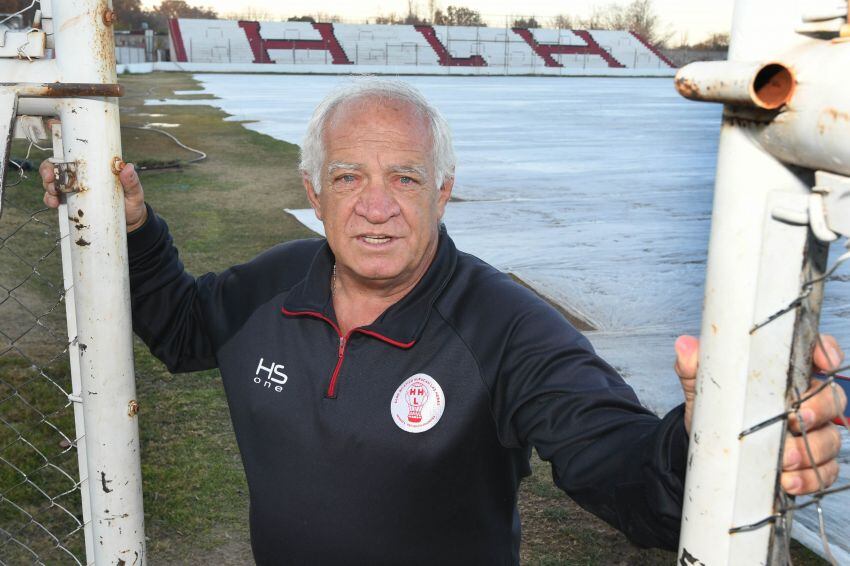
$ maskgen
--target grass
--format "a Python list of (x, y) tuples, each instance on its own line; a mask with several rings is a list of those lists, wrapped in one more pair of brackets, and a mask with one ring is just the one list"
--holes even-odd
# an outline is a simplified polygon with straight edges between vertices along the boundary
[[(224, 122), (225, 114), (208, 106), (145, 106), (143, 100), (161, 98), (199, 98), (193, 94), (176, 97), (172, 93), (199, 88), (189, 74), (121, 75), (126, 94), (121, 101), (122, 125), (141, 126), (149, 122), (179, 123), (168, 131), (210, 155), (207, 161), (181, 168), (141, 172), (147, 199), (169, 223), (187, 269), (195, 274), (219, 270), (246, 260), (279, 241), (311, 236), (310, 232), (282, 210), (308, 206), (296, 168), (297, 147), (245, 129), (239, 122)], [(137, 342), (135, 352), (142, 449), (142, 464), (149, 557), (150, 564), (242, 564), (250, 561), (247, 522), (247, 488), (218, 371), (172, 375)], [(553, 486), (547, 465), (534, 457), (532, 477), (523, 482), (519, 497), (524, 531), (522, 558), (524, 564), (673, 564), (673, 553), (637, 549), (617, 532), (573, 504)], [(27, 437), (59, 467), (75, 478), (76, 452), (62, 447), (62, 437), (20, 401), (27, 398), (50, 414), (48, 421), (71, 437), (73, 416), (53, 382), (69, 388), (60, 306), (42, 321), (59, 339), (39, 325), (18, 344), (25, 355), (13, 350), (0, 356), (0, 418), (27, 428)], [(41, 199), (35, 174), (8, 193), (15, 208), (4, 211), (0, 229), (0, 293), (24, 279), (25, 283), (0, 303), (0, 353), (6, 348), (1, 339), (33, 320), (27, 309), (41, 313), (55, 306), (60, 275), (55, 247), (54, 214), (39, 214), (37, 222), (27, 220)], [(126, 128), (123, 133), (124, 160), (147, 165), (194, 157), (159, 134)], [(56, 495), (67, 491), (67, 481), (59, 474), (45, 475), (40, 458), (0, 426), (0, 457), (21, 459)], [(67, 517), (55, 516), (43, 497), (26, 484), (16, 488), (27, 509), (68, 530)], [(0, 461), (0, 493), (7, 493), (20, 483), (20, 475)], [(799, 547), (794, 550), (794, 564), (824, 564), (813, 554)], [(20, 516), (0, 504), (0, 526), (8, 529)], [(61, 551), (44, 549), (47, 564), (68, 562)], [(74, 491), (58, 499), (74, 509), (79, 497)], [(0, 561), (17, 563), (5, 546), (0, 548)], [(81, 542), (78, 532), (68, 544), (78, 549)], [(23, 222), (24, 229), (7, 240), (11, 230)], [(35, 359), (47, 369), (39, 373), (30, 361)], [(27, 148), (16, 145), (15, 156), (21, 156)]]

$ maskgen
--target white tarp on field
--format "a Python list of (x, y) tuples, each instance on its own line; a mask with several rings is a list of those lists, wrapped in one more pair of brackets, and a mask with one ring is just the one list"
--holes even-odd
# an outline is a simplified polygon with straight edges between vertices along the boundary
[[(678, 333), (698, 333), (721, 107), (684, 101), (675, 92), (669, 79), (575, 79), (556, 81), (530, 77), (408, 77), (444, 113), (452, 126), (459, 159), (455, 195), (465, 200), (449, 204), (445, 222), (458, 247), (518, 276), (600, 328), (588, 335), (600, 353), (622, 372), (648, 406), (661, 413), (682, 402), (678, 382), (672, 370), (673, 342)], [(253, 120), (245, 126), (291, 143), (300, 143), (313, 107), (341, 77), (197, 75), (207, 91), (220, 99), (208, 101), (240, 120)], [(846, 271), (829, 281), (822, 325), (846, 346), (850, 343), (850, 279)], [(843, 521), (850, 498), (846, 493), (824, 500), (828, 529), (837, 559), (850, 565), (850, 530)], [(813, 510), (796, 514), (796, 536), (818, 551)], [(315, 227), (312, 211), (292, 211), (301, 221)], [(845, 462), (842, 482), (850, 482), (850, 472)], [(845, 439), (844, 462), (850, 453)]]

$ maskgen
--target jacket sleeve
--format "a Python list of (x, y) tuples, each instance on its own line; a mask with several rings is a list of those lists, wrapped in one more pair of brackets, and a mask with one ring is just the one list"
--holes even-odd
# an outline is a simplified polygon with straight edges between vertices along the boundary
[(504, 341), (493, 393), (494, 413), (503, 443), (519, 446), (534, 446), (543, 459), (551, 463), (554, 482), (580, 505), (621, 531), (633, 542), (641, 546), (674, 549), (678, 543), (688, 439), (684, 426), (682, 405), (660, 419), (641, 405), (633, 391), (611, 367), (596, 355), (589, 342), (559, 314), (541, 301), (534, 301), (513, 318)]
[(165, 222), (148, 207), (148, 219), (144, 225), (128, 235), (129, 268), (134, 332), (148, 345), (153, 354), (163, 362), (171, 372), (183, 372), (210, 369), (217, 366), (214, 346), (209, 333), (211, 322), (205, 318), (202, 297), (209, 294), (217, 285), (217, 275), (208, 274), (196, 279), (185, 271)]

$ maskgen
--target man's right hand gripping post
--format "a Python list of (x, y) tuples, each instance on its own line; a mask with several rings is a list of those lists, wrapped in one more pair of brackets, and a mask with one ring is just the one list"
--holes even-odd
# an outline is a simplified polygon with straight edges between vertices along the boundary
[[(131, 232), (144, 224), (147, 219), (147, 211), (144, 201), (144, 192), (137, 172), (132, 164), (125, 164), (118, 176), (124, 191), (125, 215), (127, 232)], [(52, 164), (48, 159), (41, 163), (39, 170), (45, 192), (43, 199), (45, 205), (51, 208), (57, 208), (60, 203), (60, 194), (54, 183), (55, 178)]]

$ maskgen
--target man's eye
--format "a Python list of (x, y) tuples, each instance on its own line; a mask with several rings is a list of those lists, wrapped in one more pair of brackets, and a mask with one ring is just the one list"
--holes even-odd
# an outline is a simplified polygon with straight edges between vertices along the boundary
[(354, 176), (355, 175), (348, 174), (344, 174), (346, 175), (342, 175), (339, 179), (344, 182), (347, 183), (352, 183), (356, 180)]
[(402, 185), (412, 185), (416, 183), (416, 182), (413, 178), (406, 176), (401, 176), (399, 180)]

